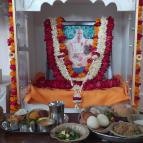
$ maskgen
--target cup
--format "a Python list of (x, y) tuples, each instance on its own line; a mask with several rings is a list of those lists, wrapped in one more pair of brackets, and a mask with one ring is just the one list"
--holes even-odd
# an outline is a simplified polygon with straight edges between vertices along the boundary
[(53, 102), (49, 103), (48, 107), (49, 105), (50, 114), (50, 118), (54, 120), (56, 125), (60, 124), (64, 122), (64, 102), (62, 101), (57, 101)]
[(29, 127), (29, 125), (27, 124), (21, 124), (20, 127), (20, 132), (30, 132)]
[(54, 120), (50, 119), (46, 117), (41, 117), (43, 118), (39, 118), (37, 121), (37, 124), (38, 132), (50, 132), (50, 131), (52, 128), (54, 124)]

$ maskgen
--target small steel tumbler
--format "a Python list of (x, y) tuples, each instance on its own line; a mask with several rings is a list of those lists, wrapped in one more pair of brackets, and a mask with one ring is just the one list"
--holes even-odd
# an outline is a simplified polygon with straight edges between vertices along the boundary
[(64, 121), (64, 102), (62, 101), (57, 101), (49, 103), (50, 114), (50, 118), (54, 120), (55, 120), (55, 124), (58, 124), (56, 125), (63, 123)]

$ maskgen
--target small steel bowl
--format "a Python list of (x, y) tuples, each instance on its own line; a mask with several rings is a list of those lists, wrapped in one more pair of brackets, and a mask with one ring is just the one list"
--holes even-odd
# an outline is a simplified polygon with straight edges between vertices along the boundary
[(37, 126), (38, 132), (49, 132), (52, 128), (54, 124), (55, 123), (53, 119), (50, 119), (46, 117), (42, 117), (44, 118), (39, 118), (37, 121)]

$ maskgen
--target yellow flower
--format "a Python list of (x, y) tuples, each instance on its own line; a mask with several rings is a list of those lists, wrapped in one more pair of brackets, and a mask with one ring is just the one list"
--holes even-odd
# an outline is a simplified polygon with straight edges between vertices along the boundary
[(70, 76), (72, 76), (74, 73), (74, 71), (72, 70), (69, 71)]
[(96, 20), (96, 24), (98, 22), (100, 22), (100, 18), (97, 18)]
[(140, 77), (139, 75), (136, 75), (135, 80), (136, 83), (139, 83), (141, 78)]
[(13, 46), (11, 46), (10, 49), (11, 52), (15, 52), (15, 47)]
[(17, 87), (16, 83), (14, 84), (13, 82), (11, 85), (11, 89), (16, 89)]
[(135, 87), (135, 96), (139, 96), (140, 91), (138, 87)]
[(67, 69), (71, 71), (72, 70), (72, 66), (71, 65), (67, 65)]
[(143, 27), (142, 29), (142, 25), (138, 25), (138, 33), (142, 33)]
[(12, 5), (9, 5), (9, 9), (8, 10), (9, 12), (13, 12)]
[(11, 71), (10, 73), (11, 77), (15, 77), (16, 75), (16, 71)]
[(65, 49), (66, 48), (64, 43), (60, 43), (60, 47), (61, 49)]
[(57, 29), (58, 34), (63, 34), (63, 33), (62, 29)]
[(81, 73), (77, 76), (80, 78), (85, 77), (85, 73)]
[(57, 19), (57, 23), (60, 24), (65, 21), (64, 20), (62, 17), (58, 17)]
[(13, 57), (10, 61), (11, 66), (12, 65), (15, 65), (15, 59)]
[(17, 101), (17, 97), (10, 97), (10, 101), (13, 102)]
[(13, 19), (11, 18), (9, 18), (9, 23), (12, 27), (13, 25)]

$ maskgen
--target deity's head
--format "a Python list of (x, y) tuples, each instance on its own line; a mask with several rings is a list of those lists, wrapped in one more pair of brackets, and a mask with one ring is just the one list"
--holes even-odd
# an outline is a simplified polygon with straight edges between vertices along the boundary
[(77, 40), (80, 41), (83, 39), (83, 31), (80, 27), (80, 29), (77, 29), (76, 32)]

